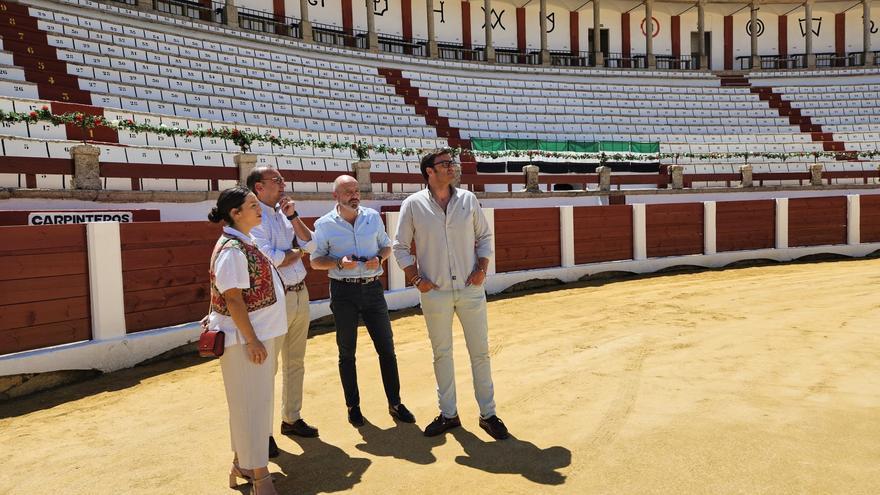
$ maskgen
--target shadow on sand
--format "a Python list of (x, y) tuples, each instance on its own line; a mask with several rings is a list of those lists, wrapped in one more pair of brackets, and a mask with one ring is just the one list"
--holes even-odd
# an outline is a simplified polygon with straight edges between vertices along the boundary
[(361, 481), (363, 475), (372, 462), (368, 459), (351, 457), (341, 449), (316, 438), (291, 437), (303, 450), (303, 454), (297, 455), (281, 450), (278, 457), (269, 461), (276, 463), (281, 469), (283, 474), (274, 474), (276, 491), (281, 494), (293, 493), (307, 495), (350, 490)]
[(383, 430), (367, 421), (364, 426), (357, 429), (365, 442), (355, 446), (358, 450), (379, 457), (391, 457), (422, 465), (434, 463), (438, 459), (430, 452), (433, 448), (443, 444), (446, 439), (442, 436), (429, 438), (424, 436), (421, 429), (415, 424), (404, 423), (397, 421), (394, 427)]
[(454, 428), (450, 434), (459, 442), (467, 455), (456, 457), (455, 461), (461, 465), (495, 474), (518, 474), (535, 483), (547, 485), (562, 485), (567, 478), (557, 470), (571, 465), (571, 451), (561, 446), (555, 446), (543, 449), (530, 442), (518, 439), (512, 435), (507, 440), (485, 442), (474, 434), (462, 428)]

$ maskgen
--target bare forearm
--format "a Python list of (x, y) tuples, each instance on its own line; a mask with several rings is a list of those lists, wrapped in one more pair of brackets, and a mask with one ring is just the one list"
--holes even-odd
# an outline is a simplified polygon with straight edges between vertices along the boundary
[(329, 270), (337, 266), (337, 259), (330, 256), (321, 256), (317, 257), (310, 258), (310, 264), (313, 269), (324, 270)]
[(312, 233), (304, 223), (298, 216), (291, 222), (295, 233), (298, 238), (307, 242), (312, 240)]
[(388, 247), (383, 248), (378, 252), (377, 256), (383, 260), (387, 260), (391, 257), (392, 251), (392, 250), (391, 246), (386, 246)]
[(419, 275), (418, 270), (416, 264), (414, 264), (404, 268), (405, 279), (408, 283)]
[(481, 257), (480, 256), (477, 263), (479, 267), (483, 272), (487, 272), (489, 264), (489, 258)]

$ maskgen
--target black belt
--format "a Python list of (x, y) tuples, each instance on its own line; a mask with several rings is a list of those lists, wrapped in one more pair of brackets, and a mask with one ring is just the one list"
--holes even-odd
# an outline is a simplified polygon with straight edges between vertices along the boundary
[(333, 279), (340, 282), (358, 284), (365, 284), (373, 282), (379, 280), (380, 276), (372, 276), (374, 277), (355, 278), (351, 278)]
[(291, 285), (285, 286), (285, 291), (288, 292), (295, 291), (293, 292), (298, 292), (305, 288), (305, 283), (306, 282), (302, 281), (294, 285)]

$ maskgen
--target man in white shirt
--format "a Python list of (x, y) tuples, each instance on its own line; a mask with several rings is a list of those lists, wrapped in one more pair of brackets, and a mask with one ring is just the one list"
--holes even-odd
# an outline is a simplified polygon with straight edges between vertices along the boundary
[[(455, 177), (455, 163), (448, 151), (436, 151), (421, 158), (421, 171), (429, 187), (409, 196), (401, 205), (397, 236), (393, 245), (393, 252), (408, 281), (420, 290), (420, 301), (433, 351), (435, 376), (437, 381), (440, 413), (424, 432), (425, 436), (435, 436), (460, 425), (457, 410), (452, 344), (452, 330), (453, 314), (457, 315), (462, 326), (470, 359), (475, 393), (480, 411), (479, 425), (495, 439), (508, 438), (508, 429), (495, 413), (494, 390), (490, 367), (486, 297), (483, 285), (492, 251), (492, 233), (474, 193), (451, 186)], [(414, 240), (417, 254), (411, 253)]]
[[(251, 231), (259, 249), (276, 267), (285, 285), (288, 331), (279, 348), (282, 360), (282, 413), (281, 434), (305, 437), (318, 437), (318, 430), (305, 422), (301, 417), (304, 371), (304, 359), (310, 319), (309, 312), (309, 294), (304, 282), (306, 271), (301, 259), (304, 251), (309, 251), (313, 235), (299, 217), (293, 201), (284, 194), (286, 183), (278, 170), (266, 167), (257, 167), (247, 177), (247, 187), (256, 194), (262, 209), (262, 223)], [(274, 439), (270, 438), (270, 451), (274, 446)]]

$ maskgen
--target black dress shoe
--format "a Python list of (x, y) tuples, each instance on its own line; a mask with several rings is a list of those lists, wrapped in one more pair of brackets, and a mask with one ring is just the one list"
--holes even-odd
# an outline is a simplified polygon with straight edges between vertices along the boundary
[(407, 423), (415, 423), (416, 420), (413, 414), (401, 403), (396, 406), (389, 406), (389, 412), (392, 417), (402, 422)]
[(353, 426), (358, 427), (364, 426), (365, 422), (365, 419), (360, 410), (359, 406), (354, 406), (348, 410), (348, 420)]
[(319, 433), (318, 429), (308, 425), (304, 420), (300, 419), (292, 423), (281, 422), (281, 433), (284, 435), (292, 435), (311, 438), (318, 437)]
[(507, 439), (509, 436), (508, 430), (501, 419), (494, 415), (487, 418), (480, 418), (479, 422), (479, 426), (485, 430), (489, 435), (498, 440)]
[(440, 414), (424, 429), (424, 436), (431, 437), (439, 435), (450, 429), (461, 425), (459, 417), (457, 415), (452, 418), (447, 418)]
[(279, 450), (274, 437), (270, 436), (269, 438), (268, 453), (269, 451), (268, 458), (275, 458), (279, 456)]

